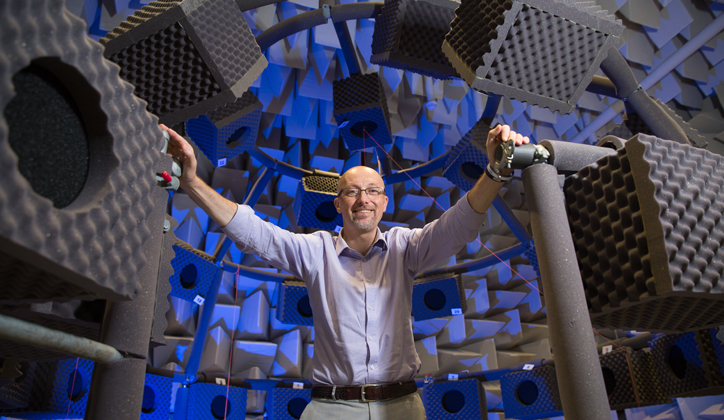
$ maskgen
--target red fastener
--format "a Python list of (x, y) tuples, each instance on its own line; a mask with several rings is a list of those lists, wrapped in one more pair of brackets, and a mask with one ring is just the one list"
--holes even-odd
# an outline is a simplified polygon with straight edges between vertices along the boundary
[(172, 181), (172, 177), (165, 171), (161, 173), (162, 178), (167, 182), (171, 182)]

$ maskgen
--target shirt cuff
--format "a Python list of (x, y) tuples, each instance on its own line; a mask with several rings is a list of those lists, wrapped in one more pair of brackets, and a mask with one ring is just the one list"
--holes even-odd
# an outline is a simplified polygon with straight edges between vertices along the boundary
[(483, 225), (486, 220), (487, 222), (487, 213), (479, 213), (474, 210), (468, 202), (467, 193), (462, 197), (461, 197), (456, 206), (459, 210), (459, 215), (462, 222), (466, 227), (473, 228), (478, 228)]

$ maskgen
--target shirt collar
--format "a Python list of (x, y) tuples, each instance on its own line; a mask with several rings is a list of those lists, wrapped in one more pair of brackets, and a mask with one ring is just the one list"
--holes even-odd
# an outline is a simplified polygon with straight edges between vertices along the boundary
[[(351, 250), (342, 236), (343, 228), (337, 236), (336, 240), (335, 249), (338, 257), (342, 252), (347, 249)], [(372, 247), (379, 247), (383, 250), (387, 250), (388, 247), (386, 239), (378, 226), (376, 237), (373, 243)]]

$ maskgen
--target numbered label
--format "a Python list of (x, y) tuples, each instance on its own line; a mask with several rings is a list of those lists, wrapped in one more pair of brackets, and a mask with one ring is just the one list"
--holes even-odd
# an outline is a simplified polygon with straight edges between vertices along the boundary
[(205, 299), (205, 298), (199, 295), (197, 295), (193, 300), (196, 304), (201, 305), (204, 303)]
[(449, 373), (447, 379), (450, 381), (454, 381), (458, 380), (458, 374)]
[(215, 378), (215, 380), (216, 384), (225, 386), (226, 384), (226, 380), (223, 378)]
[(227, 162), (227, 159), (225, 158), (223, 158), (218, 160), (217, 165), (219, 167), (226, 166)]
[(463, 313), (461, 308), (453, 308), (451, 309), (452, 315), (462, 315)]
[(535, 366), (534, 364), (526, 364), (523, 366), (523, 370), (533, 370)]
[(302, 389), (304, 388), (304, 384), (301, 382), (293, 382), (293, 389)]
[(604, 346), (602, 349), (602, 354), (604, 354), (611, 353), (613, 350), (613, 346), (611, 345), (607, 345), (609, 346)]
[(336, 232), (334, 233), (338, 233), (342, 230), (342, 226), (337, 225), (334, 230)]

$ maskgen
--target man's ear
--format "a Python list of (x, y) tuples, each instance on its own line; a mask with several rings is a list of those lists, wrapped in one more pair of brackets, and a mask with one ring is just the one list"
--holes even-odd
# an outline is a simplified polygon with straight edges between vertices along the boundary
[(386, 211), (389, 200), (389, 198), (385, 193), (384, 198), (383, 214)]
[(334, 201), (335, 208), (337, 209), (338, 213), (342, 213), (341, 207), (339, 202), (339, 198), (335, 198)]

